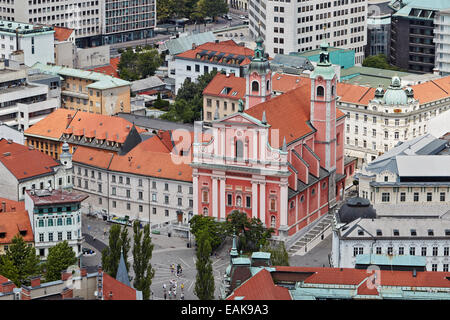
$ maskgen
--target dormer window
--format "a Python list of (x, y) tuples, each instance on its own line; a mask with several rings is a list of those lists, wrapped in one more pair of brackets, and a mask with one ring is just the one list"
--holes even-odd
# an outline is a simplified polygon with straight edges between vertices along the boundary
[(394, 236), (399, 236), (399, 230), (398, 229), (394, 229), (393, 232)]
[(363, 236), (364, 235), (364, 231), (362, 230), (358, 230), (358, 234), (359, 236)]
[(428, 229), (428, 236), (434, 236), (434, 231), (432, 229)]
[(417, 233), (415, 229), (411, 229), (410, 232), (411, 236), (417, 236)]
[(228, 87), (224, 87), (222, 91), (221, 90), (221, 94), (227, 95), (231, 92), (232, 88)]
[(382, 230), (378, 229), (376, 231), (377, 236), (382, 236)]

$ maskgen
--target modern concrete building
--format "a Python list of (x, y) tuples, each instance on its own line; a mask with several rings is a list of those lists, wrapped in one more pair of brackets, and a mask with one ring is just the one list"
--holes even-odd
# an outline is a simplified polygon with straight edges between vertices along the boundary
[(419, 73), (432, 73), (435, 68), (436, 44), (440, 45), (439, 41), (441, 33), (437, 33), (435, 22), (435, 16), (439, 11), (450, 9), (450, 4), (448, 1), (432, 0), (414, 0), (408, 1), (396, 0), (392, 0), (390, 4), (391, 8), (395, 10), (392, 16), (391, 31), (390, 54), (390, 62), (391, 64), (406, 70)]
[(367, 0), (333, 0), (292, 1), (286, 2), (260, 0), (262, 1), (249, 1), (249, 23), (250, 33), (254, 39), (259, 35), (263, 36), (268, 54), (272, 57), (276, 54), (288, 54), (292, 52), (301, 52), (320, 48), (322, 41), (332, 42), (333, 47), (351, 49), (355, 51), (355, 64), (361, 64), (364, 58), (364, 48), (367, 42)]
[(10, 67), (11, 63), (9, 60), (0, 60), (0, 121), (7, 125), (19, 130), (25, 130), (59, 107), (60, 103), (58, 94), (59, 84), (59, 79), (51, 79), (48, 84), (43, 84), (38, 82), (31, 82), (26, 69), (22, 68)]
[(0, 18), (9, 22), (18, 21), (27, 23), (65, 27), (75, 29), (76, 46), (82, 48), (116, 43), (153, 37), (156, 20), (156, 0), (125, 0), (121, 1), (101, 0), (51, 0), (12, 0), (2, 3), (6, 11), (0, 12)]
[[(23, 63), (29, 67), (38, 62), (45, 64), (55, 62), (53, 49), (54, 43), (54, 31), (53, 27), (38, 25), (40, 26), (27, 23), (21, 23), (3, 20), (0, 19), (0, 58), (5, 59), (13, 59), (12, 53), (20, 50), (23, 54)], [(23, 7), (21, 11), (25, 10)]]
[(434, 40), (436, 48), (435, 63), (435, 68), (437, 72), (441, 75), (450, 75), (450, 13), (450, 9), (436, 12), (434, 19), (434, 26), (435, 24), (434, 35), (435, 35)]
[(369, 2), (367, 24), (367, 44), (365, 50), (366, 57), (381, 54), (383, 54), (389, 57), (391, 25), (391, 17), (393, 9), (388, 6), (390, 0), (380, 1), (380, 2), (373, 3)]

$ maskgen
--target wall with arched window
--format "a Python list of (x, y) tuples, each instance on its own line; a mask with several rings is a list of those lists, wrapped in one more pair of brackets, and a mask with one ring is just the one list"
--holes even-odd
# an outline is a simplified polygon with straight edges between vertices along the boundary
[(318, 86), (316, 91), (316, 95), (319, 97), (323, 97), (324, 95), (324, 87), (322, 86)]
[(252, 92), (259, 92), (259, 82), (257, 81), (253, 81), (251, 87)]

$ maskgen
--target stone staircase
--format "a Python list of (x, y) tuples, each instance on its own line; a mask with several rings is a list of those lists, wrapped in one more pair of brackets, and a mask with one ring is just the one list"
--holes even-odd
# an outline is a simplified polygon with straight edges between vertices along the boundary
[[(329, 213), (321, 219), (318, 223), (309, 230), (290, 247), (288, 251), (289, 255), (303, 254), (306, 252), (304, 249), (311, 241), (328, 228), (330, 227), (333, 218), (332, 214)], [(310, 249), (312, 248), (308, 248), (308, 250)]]

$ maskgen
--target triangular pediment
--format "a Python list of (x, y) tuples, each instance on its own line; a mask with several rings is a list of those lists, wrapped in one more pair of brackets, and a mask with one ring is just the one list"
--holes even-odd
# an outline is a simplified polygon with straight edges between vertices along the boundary
[(227, 124), (231, 123), (247, 125), (256, 125), (262, 127), (268, 127), (268, 125), (263, 124), (260, 120), (253, 117), (243, 112), (239, 112), (227, 116), (221, 119), (213, 121), (215, 122), (213, 123), (227, 123)]

